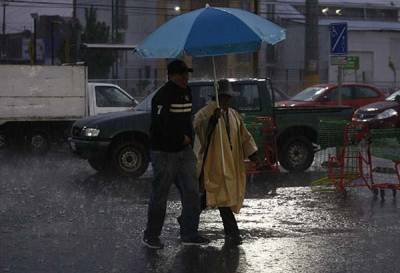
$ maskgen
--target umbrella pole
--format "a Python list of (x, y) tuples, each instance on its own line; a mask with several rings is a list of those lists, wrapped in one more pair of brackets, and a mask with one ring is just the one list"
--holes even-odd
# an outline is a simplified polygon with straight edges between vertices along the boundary
[[(215, 60), (214, 56), (212, 56), (213, 73), (214, 79), (214, 84), (215, 96), (218, 109), (219, 107), (220, 109), (219, 96), (218, 91), (218, 87), (216, 71)], [(225, 163), (224, 150), (222, 134), (222, 128), (221, 123), (222, 122), (218, 121), (219, 134), (220, 138), (221, 152), (222, 164), (224, 175), (225, 173)]]

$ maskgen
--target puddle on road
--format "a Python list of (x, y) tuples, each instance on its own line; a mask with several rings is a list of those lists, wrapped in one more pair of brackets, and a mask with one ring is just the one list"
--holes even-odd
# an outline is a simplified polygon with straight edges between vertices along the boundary
[[(202, 248), (183, 248), (178, 241), (178, 226), (176, 220), (181, 208), (177, 192), (172, 189), (163, 236), (168, 247), (159, 253), (149, 253), (139, 245), (146, 219), (146, 206), (150, 188), (149, 177), (139, 180), (105, 178), (93, 172), (84, 161), (64, 159), (60, 156), (53, 163), (51, 159), (32, 161), (25, 159), (16, 167), (10, 162), (0, 166), (3, 177), (0, 183), (0, 232), (3, 243), (0, 247), (5, 256), (0, 267), (15, 269), (14, 257), (19, 257), (21, 272), (29, 272), (29, 266), (54, 269), (50, 272), (64, 272), (60, 268), (70, 272), (134, 272), (135, 268), (143, 272), (205, 272), (209, 273), (298, 272), (394, 272), (387, 268), (377, 266), (373, 261), (396, 261), (400, 245), (398, 238), (400, 223), (398, 219), (399, 205), (390, 195), (383, 203), (380, 199), (374, 199), (370, 192), (363, 190), (352, 190), (346, 197), (330, 192), (314, 192), (308, 185), (322, 174), (317, 172), (308, 172), (296, 175), (285, 173), (275, 176), (258, 177), (248, 184), (246, 199), (243, 209), (237, 217), (244, 241), (243, 245), (237, 249), (224, 248), (223, 226), (218, 211), (209, 209), (201, 215), (200, 231), (212, 239), (212, 245)], [(278, 186), (277, 195), (270, 194), (273, 186)], [(365, 252), (365, 257), (361, 257), (360, 251)]]

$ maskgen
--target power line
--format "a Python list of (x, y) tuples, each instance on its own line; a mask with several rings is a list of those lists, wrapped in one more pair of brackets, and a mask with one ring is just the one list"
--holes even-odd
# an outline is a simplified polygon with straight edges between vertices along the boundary
[[(180, 13), (173, 14), (175, 13), (169, 8), (165, 7), (156, 7), (132, 6), (124, 5), (126, 6), (121, 6), (126, 14), (149, 15), (156, 15), (163, 16), (167, 15), (172, 16), (182, 14)], [(67, 2), (60, 2), (38, 1), (19, 0), (15, 0), (9, 3), (8, 0), (9, 6), (16, 7), (33, 8), (31, 7), (56, 8), (73, 8), (75, 3)], [(266, 15), (287, 16), (291, 16), (287, 19), (303, 19), (308, 13), (298, 11), (298, 13), (292, 12), (278, 12), (259, 12), (258, 15)], [(88, 8), (93, 7), (100, 11), (111, 11), (113, 5), (103, 4), (85, 4), (81, 3), (74, 6), (77, 8)], [(272, 3), (276, 4), (289, 3), (294, 4), (291, 2), (280, 2), (264, 1), (264, 3)], [(337, 18), (346, 18), (346, 17), (339, 15), (335, 16), (329, 16), (328, 18), (332, 19)], [(366, 18), (363, 14), (358, 16), (355, 15), (347, 18)], [(188, 10), (181, 10), (184, 11), (190, 11)], [(156, 1), (152, 1), (154, 4)], [(172, 11), (169, 14), (168, 11)]]
[[(15, 2), (9, 2), (11, 7), (19, 7), (30, 8), (34, 7), (53, 8), (72, 8), (73, 3), (62, 3), (60, 2), (56, 3), (52, 2), (34, 1), (27, 1), (15, 0)], [(155, 15), (169, 15), (174, 16), (173, 12), (168, 8), (157, 8), (137, 6), (121, 6), (125, 11), (124, 13), (132, 14)], [(266, 15), (289, 16), (298, 16), (302, 20), (308, 14), (299, 12), (298, 13), (292, 12), (274, 12), (258, 12), (259, 15)], [(111, 11), (112, 7), (111, 5), (93, 4), (79, 4), (75, 7), (80, 8), (88, 8), (93, 7), (101, 11)], [(345, 16), (337, 15), (333, 15), (328, 18), (346, 18)], [(153, 10), (164, 10), (171, 11), (171, 13), (161, 13)], [(364, 18), (364, 15), (354, 15), (350, 18)], [(18, 4), (23, 2), (24, 3), (31, 3), (31, 5), (23, 4)], [(180, 13), (174, 14), (179, 15)]]

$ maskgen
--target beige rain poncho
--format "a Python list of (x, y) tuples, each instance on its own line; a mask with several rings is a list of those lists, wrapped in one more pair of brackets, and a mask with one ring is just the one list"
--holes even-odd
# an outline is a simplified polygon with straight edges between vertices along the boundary
[[(208, 207), (231, 207), (233, 212), (238, 213), (242, 207), (245, 193), (246, 183), (246, 173), (244, 160), (257, 151), (257, 147), (253, 138), (246, 128), (244, 123), (239, 113), (229, 107), (228, 116), (229, 116), (230, 136), (231, 143), (228, 137), (224, 117), (219, 119), (221, 126), (217, 125), (211, 137), (209, 149), (207, 157), (204, 163), (204, 172), (202, 184), (206, 192)], [(200, 175), (206, 143), (206, 133), (209, 120), (217, 107), (216, 102), (211, 102), (195, 115), (194, 122), (194, 128), (196, 135), (196, 140), (194, 149), (198, 160), (198, 174)], [(222, 150), (224, 154), (225, 172), (223, 172), (222, 157)], [(223, 149), (221, 149), (220, 128), (222, 129), (222, 137)]]

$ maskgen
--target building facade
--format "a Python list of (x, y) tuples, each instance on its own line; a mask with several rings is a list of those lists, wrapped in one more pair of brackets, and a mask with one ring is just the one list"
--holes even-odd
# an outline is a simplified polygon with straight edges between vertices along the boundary
[[(306, 21), (305, 0), (274, 0), (268, 1), (238, 0), (170, 0), (147, 1), (105, 0), (77, 0), (76, 14), (84, 28), (85, 22), (84, 10), (92, 6), (97, 9), (98, 20), (105, 22), (111, 29), (110, 43), (121, 43), (135, 46), (159, 26), (168, 20), (184, 12), (203, 7), (207, 4), (214, 6), (227, 6), (245, 9), (258, 14), (286, 28), (288, 39), (274, 46), (265, 45), (256, 53), (216, 57), (217, 77), (271, 77), (278, 88), (292, 95), (304, 87), (305, 61), (305, 53), (306, 49), (305, 34), (307, 30)], [(316, 64), (320, 82), (335, 82), (337, 78), (337, 67), (330, 65), (329, 42), (329, 24), (336, 22), (347, 22), (349, 27), (349, 55), (360, 57), (360, 68), (355, 71), (346, 70), (343, 77), (347, 81), (359, 81), (373, 83), (383, 88), (390, 89), (396, 88), (400, 77), (396, 71), (400, 65), (400, 56), (396, 49), (400, 40), (399, 1), (379, 1), (367, 0), (362, 2), (355, 0), (319, 0), (318, 52), (319, 56)], [(150, 60), (139, 58), (131, 52), (117, 52), (118, 58), (107, 79), (120, 85), (133, 95), (141, 97), (152, 91), (166, 79), (166, 60)], [(195, 68), (194, 78), (212, 78), (211, 58), (196, 58), (184, 57)]]
[[(37, 17), (36, 38), (36, 64), (49, 65), (53, 64), (58, 65), (72, 61), (72, 50), (74, 46), (76, 49), (76, 40), (73, 36), (73, 30), (75, 26), (73, 18), (69, 17), (63, 17), (55, 15), (42, 15)], [(0, 63), (27, 64), (33, 64), (33, 56), (34, 52), (33, 47), (34, 31), (26, 30), (25, 31), (13, 33), (8, 33), (5, 35), (0, 35), (1, 41), (5, 48), (1, 50), (2, 56), (0, 59)]]
[[(319, 29), (318, 33), (319, 51), (318, 71), (321, 82), (336, 82), (338, 77), (338, 67), (330, 64), (330, 46), (329, 27), (330, 23), (344, 22), (348, 23), (348, 55), (359, 57), (360, 65), (358, 70), (344, 70), (344, 81), (353, 82), (364, 82), (374, 84), (383, 89), (391, 91), (399, 87), (398, 83), (400, 79), (397, 71), (400, 67), (400, 53), (397, 49), (400, 45), (400, 28), (399, 15), (400, 5), (399, 1), (369, 1), (343, 0), (338, 1), (332, 0), (320, 0), (319, 7)], [(290, 94), (295, 94), (304, 86), (305, 46), (305, 33), (307, 29), (305, 22), (305, 7), (304, 2), (293, 0), (282, 3), (276, 2), (276, 15), (279, 21), (287, 30), (287, 40), (277, 47), (278, 61), (272, 76), (279, 88), (285, 90)]]
[[(148, 1), (104, 0), (76, 0), (76, 15), (83, 29), (84, 29), (86, 24), (85, 11), (92, 7), (96, 10), (98, 22), (104, 22), (109, 28), (109, 36), (108, 43), (135, 45), (141, 41), (157, 27), (158, 16), (157, 1)], [(163, 72), (159, 71), (157, 61), (151, 60), (145, 60), (134, 55), (133, 51), (115, 51), (115, 63), (111, 68), (108, 78), (103, 78), (95, 77), (90, 80), (97, 81), (109, 81), (117, 84), (136, 97), (144, 96), (158, 84), (158, 80)]]
[[(173, 0), (144, 1), (106, 0), (77, 0), (76, 14), (83, 28), (85, 27), (85, 9), (92, 7), (96, 9), (98, 20), (103, 22), (110, 27), (110, 33), (118, 33), (119, 40), (110, 37), (110, 43), (119, 43), (131, 45), (136, 45), (159, 26), (175, 16), (179, 15), (184, 12), (203, 7), (207, 4), (214, 6), (226, 6), (242, 8), (253, 11), (254, 9), (253, 1), (249, 0), (236, 1), (222, 0), (209, 1)], [(116, 53), (118, 56), (116, 64), (113, 67), (108, 79), (91, 79), (114, 82), (118, 84), (137, 97), (142, 97), (146, 95), (166, 80), (167, 76), (166, 67), (168, 60), (153, 60), (143, 59), (134, 55), (133, 52), (121, 52)], [(218, 57), (216, 61), (218, 74), (219, 77), (254, 77), (254, 54), (242, 54), (237, 55)], [(208, 78), (212, 77), (211, 62), (211, 58), (191, 58), (186, 56), (185, 60), (194, 67), (195, 71), (192, 78)]]

